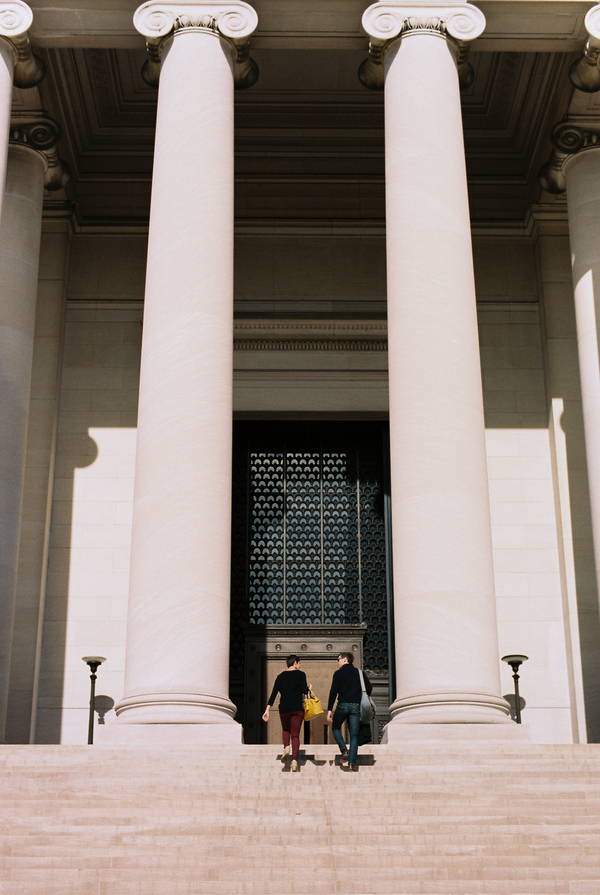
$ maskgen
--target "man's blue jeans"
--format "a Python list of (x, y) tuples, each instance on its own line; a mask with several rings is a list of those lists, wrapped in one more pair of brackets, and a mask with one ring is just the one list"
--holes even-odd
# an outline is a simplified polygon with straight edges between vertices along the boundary
[(332, 725), (332, 729), (333, 735), (340, 749), (345, 751), (346, 745), (340, 729), (346, 719), (348, 723), (350, 741), (349, 750), (349, 764), (354, 765), (356, 761), (358, 749), (358, 738), (360, 726), (360, 708), (358, 703), (338, 703), (333, 716)]

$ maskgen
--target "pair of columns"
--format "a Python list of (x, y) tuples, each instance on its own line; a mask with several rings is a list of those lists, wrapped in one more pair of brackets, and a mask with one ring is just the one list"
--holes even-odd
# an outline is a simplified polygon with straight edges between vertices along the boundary
[(43, 197), (44, 189), (60, 189), (68, 179), (68, 171), (59, 158), (55, 147), (60, 135), (57, 124), (45, 114), (31, 115), (22, 113), (11, 119), (12, 84), (23, 88), (35, 86), (44, 76), (44, 65), (32, 52), (26, 33), (32, 21), (31, 9), (20, 0), (0, 0), (0, 383), (0, 741), (4, 743), (15, 603), (32, 364)]
[[(600, 333), (600, 237), (598, 226), (600, 219), (600, 128), (589, 118), (568, 115), (552, 130), (551, 139), (554, 148), (549, 162), (539, 171), (538, 179), (543, 188), (557, 195), (566, 191), (581, 387), (593, 543), (598, 589), (600, 594), (600, 370), (599, 355)], [(570, 67), (570, 78), (576, 88), (585, 92), (600, 91), (600, 4), (587, 12), (585, 23), (589, 37), (583, 56)]]
[[(145, 738), (144, 724), (174, 725), (178, 741), (185, 733), (206, 741), (240, 742), (240, 731), (228, 693), (230, 558), (233, 299), (233, 90), (236, 79), (244, 87), (257, 76), (246, 49), (258, 19), (247, 3), (225, 0), (203, 3), (151, 0), (137, 10), (133, 23), (147, 39), (150, 58), (148, 80), (160, 72), (143, 334), (125, 685), (112, 735), (130, 741)], [(362, 20), (372, 44), (362, 80), (377, 79), (378, 65), (385, 74), (386, 179), (394, 602), (398, 696), (393, 705), (391, 730), (405, 722), (506, 723), (509, 705), (501, 698), (482, 396), (466, 174), (459, 92), (459, 69), (465, 70), (465, 46), (485, 29), (483, 13), (466, 2), (404, 4), (391, 0), (370, 6)]]

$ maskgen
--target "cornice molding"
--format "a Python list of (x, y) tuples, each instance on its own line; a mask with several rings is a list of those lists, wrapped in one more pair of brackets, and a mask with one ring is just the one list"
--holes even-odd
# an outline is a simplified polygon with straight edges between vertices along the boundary
[(361, 352), (385, 352), (388, 348), (387, 340), (315, 339), (316, 340), (298, 339), (236, 339), (234, 341), (234, 350), (239, 351), (331, 351), (340, 352), (344, 351)]
[(253, 320), (235, 320), (234, 325), (234, 349), (241, 351), (326, 351), (383, 352), (387, 351), (387, 321), (344, 320), (303, 321), (283, 320), (275, 321)]
[(553, 129), (551, 133), (551, 140), (553, 148), (549, 161), (541, 167), (538, 173), (538, 181), (545, 191), (556, 194), (566, 192), (566, 165), (575, 155), (600, 148), (600, 123), (594, 118), (575, 117), (567, 115)]
[(211, 0), (202, 3), (186, 2), (182, 0), (149, 0), (136, 10), (133, 19), (134, 26), (146, 39), (146, 46), (149, 58), (144, 66), (142, 74), (145, 82), (152, 86), (158, 86), (163, 41), (179, 32), (191, 30), (211, 34), (224, 40), (232, 48), (234, 64), (234, 82), (236, 89), (245, 89), (252, 86), (258, 78), (258, 67), (249, 54), (249, 39), (258, 26), (258, 17), (254, 9), (242, 0)]
[(43, 78), (45, 74), (45, 66), (41, 59), (33, 54), (28, 36), (28, 32), (33, 20), (33, 13), (29, 6), (21, 0), (0, 0), (0, 37), (13, 47), (14, 61), (13, 84), (19, 88), (30, 88), (36, 86)]
[(485, 16), (478, 8), (466, 2), (444, 2), (432, 3), (427, 0), (417, 0), (408, 4), (398, 0), (380, 0), (365, 11), (362, 18), (362, 26), (369, 36), (369, 55), (359, 68), (359, 79), (366, 88), (378, 90), (384, 87), (384, 60), (389, 47), (396, 41), (414, 32), (428, 32), (434, 36), (450, 39), (457, 49), (457, 66), (462, 90), (473, 82), (473, 71), (468, 61), (468, 43), (483, 34), (486, 23)]

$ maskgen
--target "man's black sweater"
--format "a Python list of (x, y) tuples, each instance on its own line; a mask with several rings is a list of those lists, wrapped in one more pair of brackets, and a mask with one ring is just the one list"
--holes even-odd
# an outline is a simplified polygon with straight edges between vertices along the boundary
[[(349, 664), (344, 664), (334, 673), (328, 703), (328, 711), (332, 711), (336, 696), (338, 697), (338, 703), (360, 703), (362, 693), (359, 673), (357, 668)], [(364, 671), (363, 673), (366, 692), (370, 695), (372, 691), (372, 685)]]

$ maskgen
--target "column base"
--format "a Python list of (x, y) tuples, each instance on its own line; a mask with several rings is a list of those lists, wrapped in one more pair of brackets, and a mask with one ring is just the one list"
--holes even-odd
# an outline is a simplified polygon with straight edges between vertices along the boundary
[(238, 746), (243, 744), (243, 727), (238, 723), (232, 720), (224, 723), (189, 724), (183, 723), (121, 723), (117, 721), (111, 724), (97, 725), (94, 731), (94, 746), (106, 745), (171, 745), (175, 746), (200, 745)]
[(390, 723), (399, 725), (428, 724), (506, 725), (511, 724), (509, 703), (502, 697), (486, 693), (442, 692), (420, 694), (396, 699), (389, 710), (393, 719)]
[(487, 744), (528, 743), (532, 742), (529, 725), (517, 724), (511, 721), (506, 724), (466, 723), (417, 723), (405, 724), (392, 720), (384, 729), (381, 745), (395, 746), (412, 743), (446, 744), (457, 743)]
[(232, 723), (237, 710), (235, 705), (226, 697), (200, 693), (155, 692), (151, 693), (130, 695), (122, 698), (115, 709), (120, 725), (127, 726), (131, 724), (202, 725), (223, 725)]

